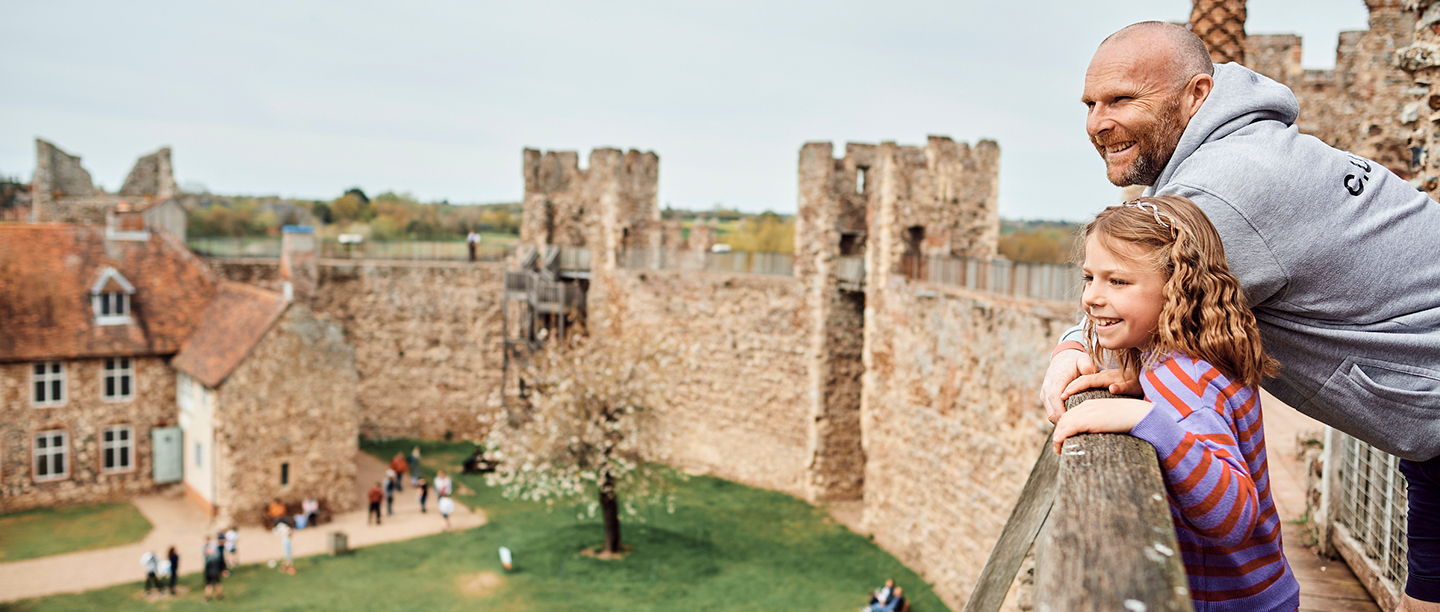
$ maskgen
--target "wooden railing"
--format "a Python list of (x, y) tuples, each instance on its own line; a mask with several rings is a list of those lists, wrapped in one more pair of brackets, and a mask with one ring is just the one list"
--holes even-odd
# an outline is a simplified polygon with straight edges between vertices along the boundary
[(642, 249), (622, 250), (618, 255), (619, 266), (623, 268), (721, 272), (789, 276), (793, 274), (793, 255), (787, 253), (734, 251), (723, 253), (716, 253), (700, 251), (689, 251)]
[[(1188, 585), (1167, 500), (1164, 482), (1153, 446), (1127, 435), (1088, 434), (1068, 438), (1057, 457), (1048, 440), (966, 605), (965, 612), (994, 612), (999, 609), (1027, 553), (1033, 549), (1035, 560), (1035, 609), (1072, 612), (1105, 611), (1193, 612)], [(1111, 396), (1104, 391), (1094, 390), (1070, 397), (1067, 408), (1091, 398)]]
[(924, 282), (952, 285), (1003, 295), (1028, 298), (1073, 302), (1079, 302), (1081, 275), (1074, 265), (1061, 264), (1014, 262), (1001, 258), (988, 260), (947, 257), (922, 257), (915, 254), (901, 257), (901, 273), (908, 278)]

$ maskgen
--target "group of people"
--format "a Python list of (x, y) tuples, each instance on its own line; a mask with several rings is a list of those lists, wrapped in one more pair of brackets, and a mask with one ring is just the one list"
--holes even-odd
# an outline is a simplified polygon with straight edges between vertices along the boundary
[[(1213, 64), (1203, 42), (1183, 26), (1148, 21), (1124, 28), (1101, 43), (1087, 70), (1082, 100), (1088, 108), (1086, 129), (1114, 185), (1145, 185), (1145, 196), (1103, 210), (1084, 229), (1082, 320), (1053, 351), (1042, 390), (1057, 453), (1071, 435), (1094, 432), (1127, 433), (1151, 443), (1161, 462), (1192, 598), (1206, 610), (1293, 611), (1299, 606), (1299, 585), (1283, 553), (1267, 468), (1259, 385), (1304, 413), (1399, 457), (1408, 492), (1408, 577), (1399, 609), (1408, 612), (1440, 612), (1440, 258), (1423, 245), (1440, 242), (1440, 205), (1379, 163), (1336, 149), (1295, 129), (1299, 106), (1291, 90), (1238, 64)], [(1067, 410), (1063, 400), (1090, 387), (1144, 399), (1094, 399)]]
[(286, 505), (278, 498), (274, 498), (267, 508), (267, 515), (270, 519), (272, 524), (285, 524), (294, 529), (302, 529), (317, 525), (320, 503), (315, 497), (311, 496), (302, 501), (300, 512), (291, 516), (287, 511)]
[[(228, 568), (238, 562), (237, 544), (238, 532), (234, 526), (226, 530), (204, 538), (201, 551), (206, 600), (216, 597), (223, 598), (222, 578), (229, 575)], [(175, 546), (170, 546), (164, 558), (159, 557), (152, 551), (145, 552), (139, 561), (146, 575), (144, 589), (147, 596), (154, 592), (176, 595), (176, 585), (179, 573), (179, 556)]]
[[(386, 516), (393, 516), (393, 502), (396, 495), (403, 492), (403, 482), (407, 473), (414, 488), (421, 512), (426, 514), (432, 484), (421, 476), (419, 468), (421, 453), (417, 445), (408, 456), (397, 452), (388, 465), (384, 479), (373, 486), (367, 493), (367, 499), (369, 506), (367, 514), (367, 524), (380, 525), (382, 521), (381, 506), (383, 501)], [(437, 498), (436, 507), (443, 519), (447, 530), (451, 527), (449, 516), (454, 512), (453, 485), (451, 478), (442, 471), (438, 471), (433, 486)]]
[(903, 592), (903, 588), (896, 586), (893, 579), (887, 579), (883, 586), (871, 592), (868, 604), (859, 611), (862, 612), (906, 612), (908, 608)]

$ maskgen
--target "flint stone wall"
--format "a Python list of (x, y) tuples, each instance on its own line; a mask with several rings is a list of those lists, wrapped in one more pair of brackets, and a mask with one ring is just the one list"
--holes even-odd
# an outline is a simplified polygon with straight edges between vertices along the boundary
[(1074, 307), (1068, 304), (1008, 299), (953, 287), (912, 283), (892, 274), (879, 280), (872, 274), (866, 310), (865, 388), (862, 412), (865, 455), (864, 524), (877, 543), (920, 574), (952, 609), (961, 610), (1015, 503), (1050, 429), (1039, 399), (1039, 385), (1058, 337), (1077, 319)]
[[(273, 498), (296, 503), (313, 494), (336, 512), (358, 508), (360, 502), (355, 491), (358, 418), (355, 352), (346, 342), (344, 332), (336, 322), (314, 316), (306, 306), (293, 304), (218, 390), (215, 436), (219, 524), (249, 524), (257, 522), (265, 505)], [(281, 465), (289, 463), (289, 484), (281, 485)]]
[(674, 372), (673, 387), (666, 391), (670, 401), (659, 419), (669, 440), (668, 463), (685, 469), (804, 497), (809, 405), (807, 381), (809, 334), (804, 287), (795, 278), (754, 275), (640, 270), (618, 270), (606, 280), (612, 284), (607, 305), (608, 334), (633, 334), (657, 343), (666, 338), (685, 348), (686, 368)]
[[(503, 284), (503, 263), (321, 260), (312, 309), (337, 321), (355, 350), (358, 379), (359, 431), (362, 438), (413, 437), (425, 439), (482, 439), (486, 431), (478, 417), (498, 410), (502, 363), (501, 300)], [(278, 291), (280, 286), (277, 260), (207, 260), (223, 278), (250, 283)]]
[[(0, 512), (12, 512), (31, 508), (116, 501), (157, 490), (152, 469), (151, 429), (176, 424), (175, 372), (159, 357), (132, 357), (134, 394), (129, 401), (107, 401), (102, 398), (103, 359), (65, 360), (66, 400), (63, 406), (40, 408), (31, 405), (31, 372), (32, 362), (0, 364)], [(37, 483), (32, 480), (33, 434), (49, 429), (63, 429), (68, 433), (70, 448), (66, 458), (71, 475), (65, 480)], [(101, 439), (103, 428), (114, 425), (133, 426), (134, 470), (121, 473), (103, 473)]]

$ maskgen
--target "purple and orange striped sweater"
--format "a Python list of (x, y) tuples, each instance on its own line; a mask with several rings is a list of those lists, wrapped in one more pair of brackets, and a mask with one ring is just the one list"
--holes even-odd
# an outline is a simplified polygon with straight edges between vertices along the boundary
[(1259, 391), (1233, 382), (1207, 362), (1176, 353), (1140, 377), (1146, 398), (1155, 407), (1129, 433), (1154, 445), (1165, 477), (1169, 502), (1196, 612), (1231, 611), (1261, 612), (1298, 610), (1299, 586), (1282, 552), (1280, 521), (1271, 495)]

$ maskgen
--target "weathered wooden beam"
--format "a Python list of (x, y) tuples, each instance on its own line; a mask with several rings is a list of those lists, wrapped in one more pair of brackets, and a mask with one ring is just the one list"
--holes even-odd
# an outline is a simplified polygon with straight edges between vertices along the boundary
[(1047, 435), (1045, 442), (1016, 504), (995, 545), (963, 610), (967, 612), (995, 612), (999, 610), (1017, 573), (1050, 511), (1053, 502), (1059, 461)]
[[(1122, 434), (1085, 434), (1066, 440), (1060, 457), (1054, 503), (1045, 530), (1037, 543), (1035, 598), (1038, 612), (1130, 611), (1135, 612), (1193, 612), (1162, 476), (1153, 446), (1141, 440)], [(1071, 397), (1070, 405), (1095, 397), (1109, 397), (1104, 391), (1091, 391)]]

